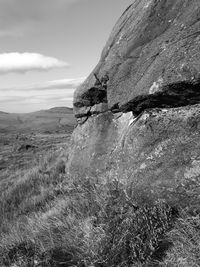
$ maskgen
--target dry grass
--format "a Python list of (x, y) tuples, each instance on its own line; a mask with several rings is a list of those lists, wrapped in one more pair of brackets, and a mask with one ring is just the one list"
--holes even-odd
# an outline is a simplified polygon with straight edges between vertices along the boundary
[(90, 178), (74, 179), (65, 175), (62, 160), (54, 164), (51, 155), (48, 160), (44, 160), (39, 167), (33, 169), (17, 181), (13, 187), (6, 191), (2, 199), (2, 214), (4, 214), (1, 225), (0, 260), (1, 266), (36, 266), (95, 266), (99, 267), (124, 266), (135, 266), (132, 264), (143, 264), (148, 261), (157, 260), (156, 252), (164, 239), (165, 232), (169, 230), (173, 222), (173, 213), (171, 208), (164, 203), (157, 203), (153, 206), (144, 205), (136, 210), (123, 185), (116, 181), (104, 184)]
[(51, 266), (106, 267), (175, 266), (200, 266), (199, 258), (200, 242), (200, 221), (197, 208), (199, 179), (192, 183), (183, 185), (172, 192), (172, 196), (187, 200), (182, 208), (182, 213), (177, 221), (177, 210), (172, 208), (163, 201), (150, 201), (144, 198), (137, 203), (133, 192), (129, 185), (125, 185), (116, 180), (100, 179), (93, 177), (70, 177), (65, 172), (65, 166), (59, 151), (50, 151), (38, 164), (29, 170), (12, 174), (0, 192), (0, 209), (1, 214), (0, 223), (0, 266), (19, 267)]
[(174, 228), (168, 235), (170, 240), (173, 244), (172, 248), (169, 250), (162, 266), (171, 267), (169, 266), (186, 267), (190, 266), (192, 267), (196, 267), (200, 266), (200, 219), (199, 215), (194, 217), (192, 216), (188, 216), (187, 214), (183, 214), (182, 218), (178, 220)]

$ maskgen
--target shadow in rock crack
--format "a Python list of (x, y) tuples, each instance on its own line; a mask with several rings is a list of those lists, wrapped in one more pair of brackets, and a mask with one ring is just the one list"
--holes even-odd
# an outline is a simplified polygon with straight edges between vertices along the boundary
[(75, 116), (77, 119), (81, 119), (81, 124), (85, 122), (91, 115), (96, 115), (110, 111), (113, 113), (123, 113), (132, 112), (136, 120), (139, 119), (140, 115), (146, 110), (155, 109), (170, 108), (174, 108), (183, 106), (192, 105), (200, 103), (200, 79), (194, 82), (190, 81), (186, 81), (169, 84), (161, 88), (161, 90), (153, 94), (147, 94), (138, 96), (121, 106), (117, 103), (109, 109), (108, 106), (105, 110), (99, 111), (92, 111), (92, 107), (101, 103), (107, 104), (107, 92), (104, 88), (103, 90), (95, 87), (91, 88), (81, 96), (81, 101), (74, 104), (74, 107), (79, 109), (84, 108), (84, 112), (76, 114)]
[(94, 87), (91, 88), (81, 96), (81, 100), (75, 103), (74, 102), (74, 107), (79, 108), (87, 106), (86, 107), (94, 106), (96, 104), (103, 103), (107, 103), (107, 92), (98, 88)]
[(77, 102), (74, 103), (74, 107), (76, 108), (89, 107), (93, 106), (97, 104), (103, 103), (107, 103), (107, 84), (109, 80), (109, 77), (106, 73), (102, 78), (101, 76), (100, 80), (95, 72), (94, 74), (96, 81), (94, 84), (95, 85), (82, 94), (81, 98), (82, 99)]
[(154, 93), (155, 94), (141, 95), (136, 97), (132, 100), (125, 104), (118, 108), (120, 111), (126, 113), (132, 111), (134, 116), (138, 116), (144, 111), (148, 109), (159, 108), (174, 108), (183, 106), (192, 105), (200, 103), (200, 80), (194, 82), (189, 82), (187, 81), (174, 83), (164, 86), (161, 91)]

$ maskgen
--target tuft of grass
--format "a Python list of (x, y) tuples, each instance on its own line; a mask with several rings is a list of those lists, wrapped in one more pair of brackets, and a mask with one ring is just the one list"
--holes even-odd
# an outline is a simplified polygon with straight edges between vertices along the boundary
[(15, 219), (15, 220), (20, 216), (24, 216), (29, 214), (38, 210), (44, 209), (49, 202), (54, 200), (56, 196), (54, 191), (55, 187), (63, 181), (65, 172), (65, 168), (63, 164), (63, 160), (57, 157), (57, 153), (53, 153), (49, 152), (46, 156), (40, 163), (37, 167), (33, 167), (29, 170), (25, 172), (17, 173), (15, 178), (13, 174), (10, 179), (6, 185), (4, 181), (4, 185), (0, 191), (0, 211), (1, 215), (0, 222), (0, 232), (6, 231), (6, 226), (8, 221), (10, 222)]
[(199, 196), (198, 191), (200, 183), (199, 179), (188, 181), (172, 191), (163, 190), (163, 198), (175, 199), (185, 213), (180, 213), (167, 202), (163, 200), (158, 200), (143, 188), (137, 190), (130, 184), (110, 179), (105, 176), (103, 180), (96, 177), (71, 177), (65, 171), (65, 164), (59, 151), (53, 153), (51, 152), (39, 161), (37, 166), (12, 176), (0, 191), (0, 266), (5, 267), (28, 267), (56, 267), (60, 266), (95, 267), (125, 267), (168, 266), (199, 266), (200, 228), (199, 210), (198, 206)]
[(160, 258), (166, 249), (168, 244), (164, 243), (166, 233), (172, 226), (174, 219), (173, 210), (166, 204), (162, 202), (155, 203), (153, 207), (146, 204), (138, 208), (132, 201), (123, 185), (117, 181), (109, 182), (105, 184), (97, 183), (94, 179), (86, 178), (75, 180), (69, 179), (62, 182), (62, 193), (50, 204), (48, 209), (34, 212), (25, 216), (20, 216), (16, 223), (12, 223), (8, 232), (1, 235), (0, 250), (0, 263), (10, 267), (13, 264), (21, 266), (93, 266), (97, 267), (126, 266), (143, 265), (151, 261), (155, 262)]
[(200, 216), (191, 216), (187, 214), (182, 214), (181, 218), (179, 218), (174, 228), (168, 233), (168, 238), (173, 245), (171, 249), (167, 252), (167, 256), (162, 264), (163, 267), (178, 266), (182, 267), (186, 267), (190, 266), (195, 267), (200, 266)]
[(105, 237), (101, 240), (100, 265), (97, 266), (113, 267), (111, 266), (137, 266), (142, 265), (146, 266), (147, 263), (151, 262), (156, 263), (164, 256), (166, 251), (171, 244), (166, 240), (165, 235), (172, 227), (177, 214), (176, 210), (172, 208), (163, 201), (159, 201), (151, 205), (144, 203), (140, 206), (136, 206), (134, 202), (128, 196), (124, 189), (115, 184), (111, 191), (106, 207), (106, 217), (104, 217), (105, 228)]

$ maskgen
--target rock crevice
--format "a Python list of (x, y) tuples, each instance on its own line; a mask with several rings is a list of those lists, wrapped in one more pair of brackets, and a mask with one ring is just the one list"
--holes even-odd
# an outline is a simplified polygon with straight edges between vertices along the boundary
[[(200, 79), (192, 81), (186, 81), (174, 83), (163, 86), (161, 88), (156, 88), (158, 91), (151, 94), (141, 95), (136, 97), (127, 103), (120, 106), (118, 102), (110, 108), (108, 108), (107, 97), (106, 92), (104, 89), (103, 99), (100, 93), (97, 93), (97, 90), (92, 88), (87, 92), (91, 93), (86, 95), (90, 99), (94, 99), (90, 103), (94, 104), (90, 106), (84, 106), (79, 108), (79, 112), (75, 115), (79, 123), (85, 122), (85, 119), (91, 116), (96, 115), (102, 114), (106, 112), (119, 113), (123, 113), (132, 112), (133, 116), (135, 117), (139, 116), (142, 112), (146, 110), (158, 108), (158, 109), (165, 108), (173, 108), (186, 106), (195, 104), (200, 103)], [(76, 107), (78, 107), (78, 103), (75, 103)]]

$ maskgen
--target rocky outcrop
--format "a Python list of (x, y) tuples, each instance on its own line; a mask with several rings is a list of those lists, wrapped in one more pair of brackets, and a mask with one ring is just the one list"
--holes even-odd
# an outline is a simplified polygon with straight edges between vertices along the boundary
[[(67, 167), (70, 172), (76, 173), (98, 175), (102, 180), (106, 177), (111, 179), (116, 178), (127, 183), (132, 183), (137, 189), (141, 186), (156, 195), (164, 188), (174, 187), (186, 179), (192, 179), (200, 174), (200, 152), (199, 148), (200, 140), (199, 126), (200, 119), (200, 59), (200, 2), (196, 0), (135, 0), (131, 6), (125, 11), (116, 24), (102, 53), (99, 63), (83, 84), (76, 91), (74, 97), (74, 112), (80, 123), (75, 130), (72, 136), (71, 145)], [(108, 78), (105, 91), (101, 83), (97, 86), (94, 74), (100, 79), (107, 74)]]
[(140, 95), (152, 94), (161, 89), (162, 86), (182, 81), (194, 81), (199, 78), (200, 60), (199, 46), (200, 38), (200, 4), (198, 0), (135, 0), (129, 8), (121, 17), (114, 28), (108, 41), (102, 53), (101, 59), (95, 69), (75, 93), (74, 98), (75, 114), (80, 113), (75, 103), (82, 101), (83, 95), (91, 89), (96, 81), (94, 75), (95, 72), (99, 78), (106, 74), (109, 76), (107, 92), (107, 97), (109, 108), (117, 104), (120, 106)]
[(122, 182), (132, 184), (134, 188), (143, 188), (155, 196), (161, 194), (163, 198), (163, 191), (170, 193), (170, 188), (174, 188), (184, 181), (198, 178), (200, 171), (200, 104), (190, 106), (186, 106), (182, 108), (168, 109), (154, 109), (144, 112), (137, 121), (133, 121), (131, 113), (124, 114), (117, 118), (111, 112), (96, 116), (90, 117), (83, 125), (79, 125), (74, 132), (72, 137), (70, 155), (68, 167), (73, 174), (84, 175), (84, 172), (93, 176), (99, 176), (99, 179), (118, 179)]

